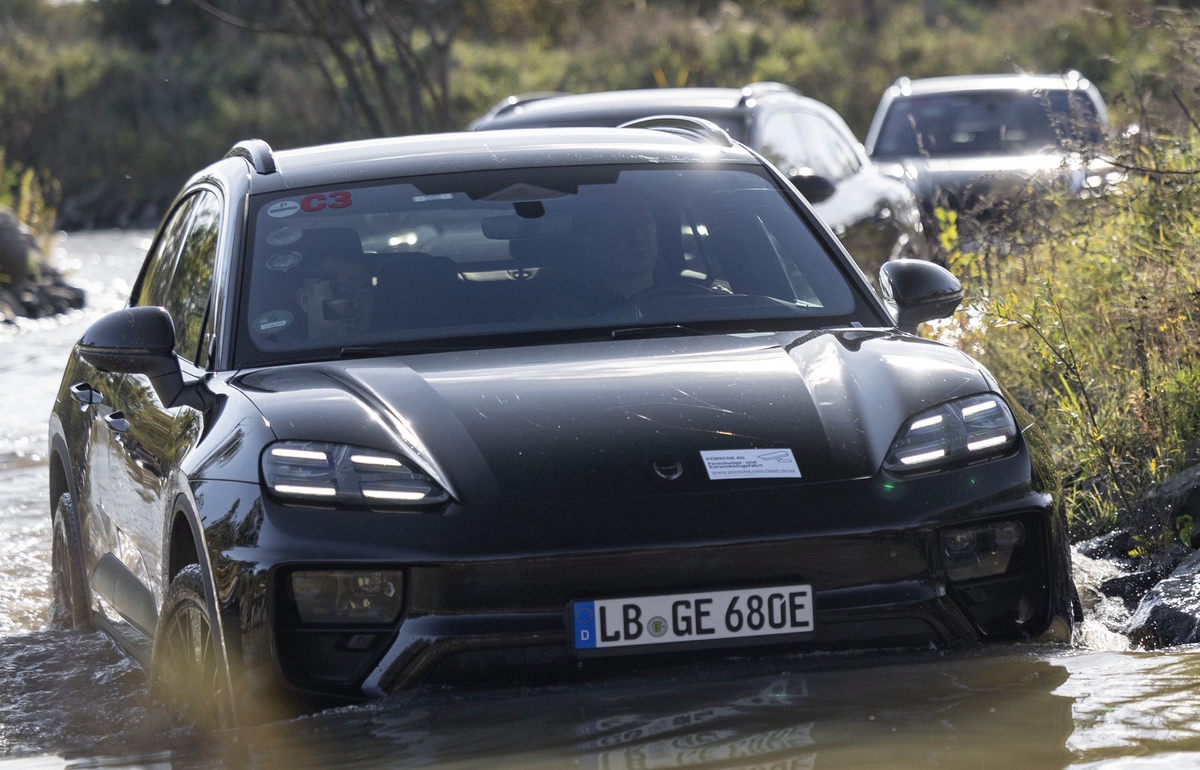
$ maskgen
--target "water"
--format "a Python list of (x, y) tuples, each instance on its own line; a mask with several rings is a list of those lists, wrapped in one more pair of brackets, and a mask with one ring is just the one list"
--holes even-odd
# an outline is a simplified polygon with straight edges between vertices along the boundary
[(0, 389), (9, 407), (0, 417), (0, 617), (0, 770), (36, 770), (72, 767), (155, 768), (247, 767), (260, 768), (581, 768), (585, 770), (655, 770), (672, 767), (779, 770), (819, 768), (1200, 768), (1200, 650), (1188, 647), (1153, 653), (1130, 651), (1124, 638), (1112, 632), (1127, 616), (1124, 607), (1088, 589), (1114, 573), (1111, 565), (1077, 556), (1077, 573), (1088, 615), (1076, 647), (1015, 645), (722, 660), (572, 685), (528, 687), (429, 686), (373, 704), (332, 710), (295, 720), (206, 737), (168, 719), (147, 693), (145, 674), (102, 635), (54, 630), (48, 624), (50, 546), (46, 422), (70, 347), (92, 319), (123, 304), (147, 244), (147, 233), (101, 233), (70, 236), (57, 258), (89, 292), (89, 309), (64, 318), (0, 329)]

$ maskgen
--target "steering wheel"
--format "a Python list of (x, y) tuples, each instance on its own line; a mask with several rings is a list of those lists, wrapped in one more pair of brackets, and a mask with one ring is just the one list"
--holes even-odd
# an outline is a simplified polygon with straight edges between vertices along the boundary
[(697, 284), (681, 281), (677, 281), (651, 286), (633, 295), (627, 299), (626, 305), (634, 305), (649, 301), (651, 302), (666, 298), (692, 296), (703, 296), (717, 294), (714, 290)]

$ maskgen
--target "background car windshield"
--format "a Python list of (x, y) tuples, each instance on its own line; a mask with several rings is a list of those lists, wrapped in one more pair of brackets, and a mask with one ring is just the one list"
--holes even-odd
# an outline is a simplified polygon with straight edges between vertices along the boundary
[(938, 94), (896, 99), (889, 110), (874, 152), (876, 156), (940, 156), (1003, 154), (1027, 154), (1060, 147), (1067, 141), (1098, 143), (1104, 137), (1091, 100), (1082, 92), (1054, 90), (1050, 91), (990, 91)]
[(503, 336), (635, 326), (673, 323), (730, 331), (803, 328), (872, 319), (841, 270), (769, 176), (755, 167), (701, 168), (677, 165), (645, 167), (602, 166), (458, 173), (258, 197), (253, 201), (238, 356), (241, 364), (299, 358), (350, 347), (442, 339), (473, 340), (482, 346)]

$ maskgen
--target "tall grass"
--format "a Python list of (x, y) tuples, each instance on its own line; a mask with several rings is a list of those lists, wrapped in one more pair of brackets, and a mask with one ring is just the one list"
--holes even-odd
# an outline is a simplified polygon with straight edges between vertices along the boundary
[(1191, 540), (1191, 523), (1157, 511), (1122, 519), (1120, 514), (1134, 512), (1145, 489), (1195, 461), (1200, 441), (1200, 157), (1195, 135), (1163, 135), (1144, 130), (1115, 141), (1111, 147), (1113, 169), (1123, 177), (1107, 195), (1083, 198), (1061, 192), (1015, 211), (996, 232), (994, 223), (971, 223), (960, 218), (950, 245), (949, 264), (975, 288), (970, 310), (960, 324), (959, 344), (982, 360), (1028, 409), (1041, 417), (1067, 484), (1065, 492), (1073, 533), (1080, 538), (1110, 530), (1120, 522), (1132, 524), (1143, 550), (1159, 549), (1176, 537)]

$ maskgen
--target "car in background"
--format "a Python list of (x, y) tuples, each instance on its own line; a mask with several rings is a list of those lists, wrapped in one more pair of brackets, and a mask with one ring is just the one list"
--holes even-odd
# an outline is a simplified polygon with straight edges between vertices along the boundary
[(199, 721), (234, 725), (270, 716), (271, 704), (375, 699), (424, 681), (475, 675), (482, 669), (548, 667), (564, 676), (729, 649), (786, 651), (1068, 637), (1074, 614), (1067, 532), (1047, 444), (1030, 417), (981, 366), (959, 350), (913, 335), (918, 323), (954, 313), (963, 286), (943, 268), (923, 260), (890, 260), (881, 269), (882, 300), (787, 178), (712, 122), (663, 116), (624, 128), (543, 129), (388, 138), (274, 152), (264, 141), (245, 141), (185, 184), (155, 236), (127, 306), (88, 328), (69, 358), (48, 428), (55, 598), (73, 625), (97, 625), (149, 670), (155, 691)]
[(1121, 175), (1095, 156), (1106, 137), (1108, 122), (1105, 103), (1095, 85), (1073, 70), (1064, 75), (1003, 74), (955, 76), (913, 80), (902, 78), (886, 90), (873, 118), (865, 143), (866, 152), (876, 164), (911, 181), (920, 202), (927, 232), (936, 239), (939, 229), (936, 208), (987, 218), (1014, 205), (1030, 202), (1053, 188), (1088, 194), (1098, 193), (1118, 181)]
[(616, 126), (653, 115), (666, 114), (700, 117), (719, 125), (734, 139), (761, 153), (791, 180), (840, 239), (865, 272), (873, 278), (880, 265), (889, 259), (925, 256), (925, 241), (921, 236), (922, 224), (913, 195), (904, 182), (879, 172), (841, 117), (832, 108), (781, 83), (752, 83), (742, 88), (672, 88), (618, 91), (583, 94), (539, 93), (507, 97), (469, 126), (474, 130), (538, 127)]

